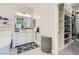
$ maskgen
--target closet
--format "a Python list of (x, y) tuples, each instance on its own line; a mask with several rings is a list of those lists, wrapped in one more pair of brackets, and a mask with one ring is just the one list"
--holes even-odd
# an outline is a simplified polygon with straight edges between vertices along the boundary
[(72, 11), (73, 9), (67, 4), (59, 4), (59, 34), (58, 47), (59, 50), (66, 46), (67, 45), (72, 41)]

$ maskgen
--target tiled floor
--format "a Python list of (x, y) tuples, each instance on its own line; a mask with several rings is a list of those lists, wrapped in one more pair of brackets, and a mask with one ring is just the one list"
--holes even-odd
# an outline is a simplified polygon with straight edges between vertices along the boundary
[[(75, 41), (72, 43), (64, 49), (58, 53), (60, 54), (58, 55), (79, 55), (79, 41)], [(47, 54), (41, 51), (40, 46), (39, 48), (33, 49), (19, 54), (17, 54), (17, 51), (15, 47), (15, 49), (11, 49), (10, 51), (10, 55), (54, 55), (50, 53), (51, 54)]]
[(60, 51), (59, 55), (79, 55), (79, 41), (75, 41), (72, 43), (67, 47), (61, 51)]
[(11, 49), (10, 51), (10, 55), (53, 55), (51, 53), (47, 54), (41, 51), (40, 46), (39, 48), (33, 49), (19, 54), (17, 54), (17, 51), (15, 47), (15, 49)]

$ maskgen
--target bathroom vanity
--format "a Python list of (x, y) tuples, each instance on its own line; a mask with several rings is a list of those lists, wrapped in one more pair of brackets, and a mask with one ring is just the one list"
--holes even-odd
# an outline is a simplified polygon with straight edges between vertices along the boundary
[(34, 23), (32, 17), (23, 16), (17, 15), (15, 17), (15, 31), (12, 36), (13, 37), (12, 44), (12, 48), (14, 48), (19, 45), (26, 44), (27, 43), (34, 42), (35, 35), (34, 28)]
[(32, 31), (29, 31), (25, 32), (14, 32), (13, 37), (13, 42), (12, 46), (13, 48), (19, 45), (25, 44), (30, 42), (34, 42), (34, 32)]

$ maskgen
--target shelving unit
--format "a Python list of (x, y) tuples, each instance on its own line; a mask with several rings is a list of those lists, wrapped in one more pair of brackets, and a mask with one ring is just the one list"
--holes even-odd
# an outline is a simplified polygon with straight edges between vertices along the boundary
[(60, 4), (59, 7), (59, 41), (57, 42), (59, 42), (58, 46), (59, 50), (63, 48), (67, 45), (72, 41), (72, 11), (73, 9), (67, 4)]
[(70, 17), (66, 15), (65, 14), (64, 25), (64, 29), (65, 27), (64, 32), (65, 33), (64, 36), (65, 34), (64, 39), (65, 37), (64, 44), (65, 44), (69, 43), (71, 31), (71, 22), (70, 24), (71, 20), (70, 22)]

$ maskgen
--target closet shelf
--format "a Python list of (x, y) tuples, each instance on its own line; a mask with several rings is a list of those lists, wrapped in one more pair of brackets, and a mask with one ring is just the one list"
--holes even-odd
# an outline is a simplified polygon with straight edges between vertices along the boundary
[(65, 40), (71, 39), (71, 37), (67, 37), (69, 38), (65, 38)]

